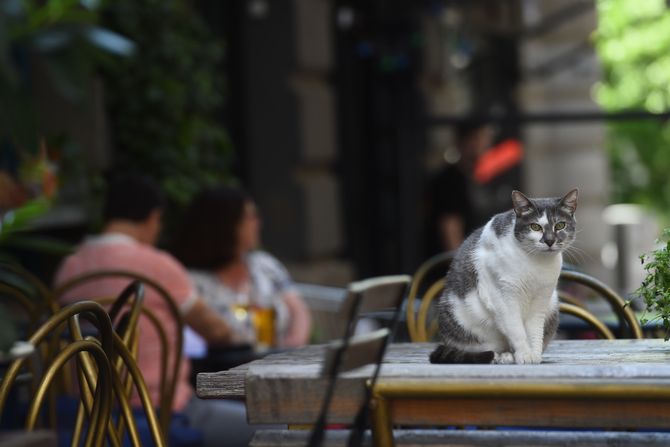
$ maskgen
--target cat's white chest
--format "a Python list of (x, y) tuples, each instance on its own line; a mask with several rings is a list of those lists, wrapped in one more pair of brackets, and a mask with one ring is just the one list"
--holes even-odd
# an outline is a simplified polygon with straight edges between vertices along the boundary
[(514, 297), (522, 306), (537, 299), (548, 300), (555, 288), (562, 265), (562, 255), (558, 253), (550, 255), (538, 254), (530, 254), (520, 249), (514, 240), (512, 235), (499, 239), (493, 244), (486, 244), (487, 235), (485, 231), (480, 249), (476, 255), (478, 259), (478, 274), (480, 278), (480, 295), (485, 299), (494, 299), (502, 294), (507, 297)]

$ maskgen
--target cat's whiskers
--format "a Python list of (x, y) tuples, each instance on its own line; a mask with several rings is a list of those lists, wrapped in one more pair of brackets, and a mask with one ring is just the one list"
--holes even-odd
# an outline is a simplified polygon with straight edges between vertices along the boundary
[(594, 262), (593, 257), (585, 250), (575, 246), (576, 245), (571, 245), (564, 250), (564, 254), (574, 261), (579, 264), (586, 262), (584, 261)]

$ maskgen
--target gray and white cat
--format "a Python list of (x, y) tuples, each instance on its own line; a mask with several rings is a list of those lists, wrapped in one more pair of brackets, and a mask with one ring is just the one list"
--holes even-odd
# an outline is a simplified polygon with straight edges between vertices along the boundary
[(544, 349), (555, 333), (558, 323), (558, 303), (556, 287), (562, 265), (562, 253), (574, 242), (576, 231), (575, 211), (577, 206), (578, 190), (574, 189), (561, 198), (529, 198), (517, 191), (512, 192), (513, 209), (495, 216), (483, 227), (472, 233), (461, 245), (447, 273), (444, 292), (439, 301), (439, 333), (442, 342), (430, 355), (431, 363), (540, 363)]

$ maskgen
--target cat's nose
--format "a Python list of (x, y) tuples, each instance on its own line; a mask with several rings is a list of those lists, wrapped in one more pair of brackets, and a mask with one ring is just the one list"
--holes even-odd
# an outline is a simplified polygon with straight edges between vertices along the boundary
[(552, 247), (555, 242), (555, 240), (553, 239), (545, 239), (545, 243), (550, 247)]

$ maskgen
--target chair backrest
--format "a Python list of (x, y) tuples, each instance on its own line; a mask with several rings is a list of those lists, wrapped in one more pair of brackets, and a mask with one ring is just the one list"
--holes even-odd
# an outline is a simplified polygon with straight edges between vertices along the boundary
[[(111, 322), (108, 315), (99, 304), (91, 302), (80, 302), (62, 309), (40, 326), (28, 340), (33, 346), (38, 346), (45, 342), (49, 343), (53, 336), (59, 337), (66, 322), (71, 322), (74, 315), (80, 315), (92, 323), (98, 331), (99, 341), (77, 340), (68, 344), (51, 359), (47, 359), (48, 363), (33, 396), (25, 424), (27, 430), (35, 430), (42, 405), (48, 392), (52, 389), (52, 385), (59, 372), (68, 361), (76, 355), (81, 356), (85, 351), (93, 357), (98, 373), (94, 386), (92, 404), (88, 406), (87, 418), (89, 422), (84, 445), (89, 446), (101, 445), (105, 434), (105, 429), (111, 411), (112, 370), (107, 353), (112, 352), (113, 344)], [(6, 410), (5, 406), (9, 394), (23, 366), (30, 359), (20, 358), (11, 363), (7, 370), (0, 385), (0, 411)]]
[[(153, 327), (158, 336), (160, 345), (160, 370), (165, 371), (168, 367), (168, 362), (169, 343), (168, 338), (160, 319), (153, 310), (143, 305), (139, 307), (141, 313)], [(171, 408), (158, 408), (159, 416), (160, 430), (165, 437), (170, 429), (169, 424), (170, 422)], [(123, 341), (124, 345), (130, 352), (134, 359), (136, 356), (138, 338), (136, 336), (123, 338), (120, 332), (119, 335)], [(107, 298), (100, 298), (92, 300), (103, 305), (109, 305), (116, 302), (116, 298), (109, 297)], [(121, 435), (123, 431), (123, 426), (119, 426), (117, 430)], [(165, 388), (166, 382), (161, 382), (161, 389)], [(132, 327), (132, 323), (128, 320), (128, 328)], [(117, 370), (121, 369), (117, 361)], [(128, 397), (132, 389), (128, 389)], [(138, 391), (138, 395), (142, 398), (142, 396)], [(133, 330), (132, 334), (138, 333)], [(164, 376), (160, 378), (164, 381)], [(166, 421), (165, 426), (163, 421)]]
[(609, 328), (591, 312), (584, 308), (570, 303), (560, 302), (559, 305), (559, 312), (563, 314), (574, 316), (584, 322), (597, 332), (601, 339), (614, 339), (616, 338)]
[(393, 275), (389, 276), (381, 276), (350, 283), (347, 289), (345, 298), (339, 310), (339, 314), (345, 321), (345, 330), (344, 339), (351, 335), (357, 320), (360, 316), (368, 313), (389, 310), (393, 312), (399, 310), (406, 295), (411, 278), (407, 275)]
[(55, 302), (51, 292), (40, 279), (19, 265), (5, 261), (0, 261), (0, 298), (4, 309), (11, 318), (16, 330), (16, 336), (26, 338), (43, 322), (58, 311), (59, 307)]
[[(314, 447), (320, 445), (322, 441), (328, 412), (338, 374), (345, 368), (351, 368), (362, 365), (361, 362), (372, 363), (376, 365), (370, 379), (372, 384), (376, 381), (386, 347), (396, 328), (401, 306), (411, 279), (407, 274), (377, 277), (351, 283), (339, 312), (345, 321), (345, 328), (342, 340), (334, 342), (327, 347), (322, 374), (329, 379), (321, 410), (311, 433), (309, 445)], [(392, 310), (391, 330), (379, 331), (365, 336), (352, 338), (358, 317), (364, 314), (384, 310)], [(367, 418), (370, 393), (366, 393), (365, 397), (354, 421), (349, 443), (356, 446), (360, 441)], [(356, 343), (352, 349), (351, 342)], [(366, 358), (361, 353), (367, 354)]]
[[(616, 334), (620, 337), (643, 338), (642, 329), (635, 315), (624, 299), (611, 288), (599, 280), (582, 272), (564, 269), (560, 274), (559, 291), (566, 282), (570, 282), (582, 285), (606, 300), (616, 315), (619, 323), (619, 328)], [(563, 297), (571, 295), (566, 292), (561, 292), (564, 293)]]
[[(354, 335), (347, 339), (330, 341), (326, 346), (321, 374), (329, 380), (321, 410), (310, 434), (308, 446), (315, 447), (322, 445), (327, 415), (338, 373), (352, 370), (370, 364), (375, 364), (379, 365), (389, 339), (391, 332), (387, 327), (366, 334)], [(349, 445), (358, 445), (365, 425), (365, 418), (367, 414), (370, 396), (366, 393), (359, 411), (355, 416), (349, 440)], [(370, 379), (373, 384), (379, 371), (377, 367)], [(357, 439), (352, 440), (352, 436)]]
[[(127, 341), (122, 338), (119, 333), (113, 332), (113, 351), (108, 356), (112, 365), (112, 379), (113, 399), (120, 409), (120, 417), (115, 426), (111, 418), (107, 425), (107, 433), (112, 445), (120, 445), (126, 432), (132, 445), (136, 447), (142, 447), (140, 431), (136, 422), (136, 417), (130, 403), (130, 388), (134, 388), (138, 394), (155, 447), (166, 447), (165, 433), (162, 429), (141, 372), (138, 367)], [(84, 405), (90, 407), (93, 403), (93, 385), (97, 378), (98, 371), (92, 363), (89, 358), (81, 358), (83, 379), (79, 382), (84, 382), (89, 386), (83, 390)], [(84, 340), (82, 333), (77, 319), (72, 323), (72, 332), (75, 340)]]
[[(429, 319), (429, 316), (435, 314), (430, 312), (431, 306), (442, 295), (445, 284), (445, 280), (439, 280), (430, 286), (423, 296), (417, 319), (416, 333), (417, 335), (414, 341), (421, 342), (427, 342), (435, 339), (438, 329), (437, 321), (435, 318)], [(579, 319), (587, 324), (596, 331), (601, 338), (610, 339), (615, 339), (614, 335), (610, 329), (599, 319), (585, 307), (569, 302), (559, 302), (559, 312), (571, 315)], [(559, 300), (564, 296), (559, 292)]]
[(27, 296), (33, 299), (38, 308), (44, 309), (49, 316), (55, 314), (60, 308), (55, 299), (50, 288), (45, 285), (38, 277), (18, 264), (4, 261), (0, 261), (0, 283), (20, 290)]
[(13, 286), (0, 282), (0, 301), (3, 305), (2, 310), (12, 317), (12, 322), (16, 325), (26, 327), (17, 328), (17, 333), (20, 328), (25, 330), (26, 334), (31, 334), (39, 325), (42, 315), (37, 304), (22, 290)]
[(420, 318), (417, 314), (416, 306), (417, 300), (425, 294), (438, 278), (443, 278), (455, 255), (454, 251), (438, 253), (421, 264), (412, 277), (411, 286), (408, 293), (406, 307), (406, 319), (408, 332), (411, 340), (414, 342), (422, 341), (423, 337), (419, 334), (418, 329)]
[[(166, 434), (171, 422), (173, 400), (182, 358), (184, 320), (174, 300), (167, 290), (151, 278), (139, 273), (122, 270), (101, 270), (86, 273), (73, 278), (60, 285), (53, 294), (57, 299), (67, 292), (84, 283), (101, 279), (118, 277), (141, 281), (144, 286), (155, 290), (158, 296), (162, 298), (170, 315), (174, 322), (176, 329), (174, 335), (175, 344), (166, 343), (162, 344), (161, 359), (169, 359), (167, 367), (163, 368), (160, 380), (160, 399), (155, 404), (159, 410), (160, 425)], [(156, 332), (161, 340), (167, 340), (167, 334), (161, 329)], [(155, 317), (155, 313), (142, 310), (142, 314), (152, 320), (150, 313)], [(154, 328), (159, 327), (155, 322), (156, 318), (151, 323)], [(106, 297), (83, 297), (93, 299)]]
[[(383, 328), (372, 332), (364, 334), (352, 336), (347, 347), (342, 356), (339, 367), (339, 372), (346, 372), (375, 362), (376, 357), (386, 343), (390, 333), (389, 328)], [(336, 340), (327, 344), (322, 371), (322, 375), (327, 377), (333, 369), (333, 364), (336, 360), (338, 353), (343, 347), (343, 340)]]

